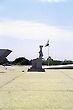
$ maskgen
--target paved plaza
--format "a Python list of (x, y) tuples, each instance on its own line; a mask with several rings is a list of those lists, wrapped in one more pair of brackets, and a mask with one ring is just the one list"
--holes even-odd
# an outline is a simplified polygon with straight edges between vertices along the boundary
[(46, 69), (46, 71), (44, 72), (27, 72), (28, 67), (22, 66), (3, 67), (2, 67), (1, 65), (0, 70), (0, 110), (73, 110), (73, 71), (72, 69), (68, 70), (70, 69)]

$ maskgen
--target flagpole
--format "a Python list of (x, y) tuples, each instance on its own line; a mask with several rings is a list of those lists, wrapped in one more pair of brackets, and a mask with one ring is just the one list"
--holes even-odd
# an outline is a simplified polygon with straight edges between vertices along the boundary
[(48, 46), (48, 67), (49, 65), (49, 44)]
[(47, 60), (48, 62), (48, 67), (49, 65), (49, 40), (48, 40), (46, 45), (44, 46), (47, 47), (48, 47), (48, 56)]
[(49, 44), (48, 46), (48, 67), (49, 65)]

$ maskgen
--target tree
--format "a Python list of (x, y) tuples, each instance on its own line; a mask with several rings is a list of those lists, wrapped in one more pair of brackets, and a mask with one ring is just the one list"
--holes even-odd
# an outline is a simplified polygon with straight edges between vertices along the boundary
[(29, 65), (30, 63), (31, 62), (27, 59), (23, 57), (18, 57), (20, 58), (16, 58), (13, 62), (14, 65)]

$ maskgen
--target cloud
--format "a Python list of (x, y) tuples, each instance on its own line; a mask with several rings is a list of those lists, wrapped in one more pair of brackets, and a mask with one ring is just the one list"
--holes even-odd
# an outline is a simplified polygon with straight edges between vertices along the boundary
[[(48, 39), (50, 39), (50, 56), (52, 56), (54, 58), (59, 58), (57, 59), (63, 58), (61, 59), (69, 58), (73, 58), (72, 53), (73, 36), (73, 27), (64, 27), (48, 26), (50, 25), (35, 22), (23, 21), (11, 21), (7, 20), (9, 21), (4, 21), (2, 22), (1, 20), (0, 25), (0, 38), (4, 38), (4, 42), (0, 42), (2, 43), (2, 48), (12, 48), (13, 50), (13, 52), (12, 59), (19, 56), (24, 56), (25, 54), (25, 57), (30, 59), (31, 58), (35, 58), (37, 57), (38, 47), (38, 46), (41, 42), (41, 44), (45, 45)], [(44, 58), (47, 58), (47, 52), (45, 51), (47, 51), (44, 47), (43, 53), (44, 51)], [(8, 41), (9, 41), (11, 42), (8, 43)], [(1, 48), (1, 43), (0, 46)], [(6, 41), (7, 38), (7, 42)], [(13, 42), (14, 41), (16, 42)], [(29, 49), (30, 48), (32, 49)], [(29, 54), (30, 53), (32, 54)]]
[(44, 39), (59, 40), (70, 40), (70, 37), (72, 40), (73, 36), (73, 30), (72, 26), (71, 29), (69, 26), (69, 31), (67, 27), (66, 28), (62, 28), (54, 26), (50, 26), (45, 24), (33, 22), (23, 21), (3, 21), (5, 22), (0, 22), (0, 36), (7, 36), (16, 38), (21, 39), (41, 39), (42, 41), (42, 39), (46, 40)]
[(44, 3), (45, 2), (51, 3), (55, 3), (66, 2), (68, 0), (39, 0)]

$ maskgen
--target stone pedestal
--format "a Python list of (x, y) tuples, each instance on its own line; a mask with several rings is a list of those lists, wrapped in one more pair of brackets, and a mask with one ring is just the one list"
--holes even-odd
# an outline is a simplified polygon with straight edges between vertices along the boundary
[(44, 68), (43, 70), (42, 67), (42, 63), (40, 59), (38, 57), (37, 59), (33, 59), (32, 62), (32, 66), (29, 70), (28, 68), (28, 72), (31, 71), (41, 72), (45, 72)]

